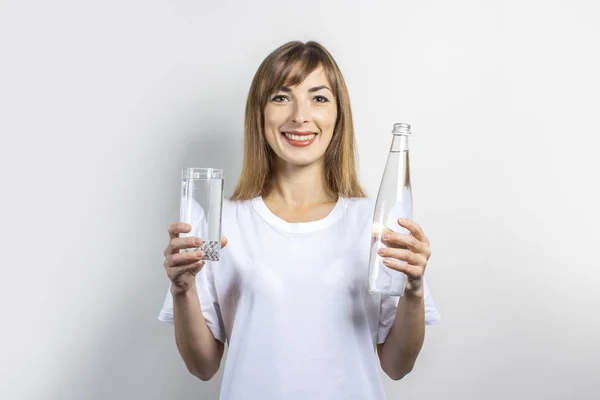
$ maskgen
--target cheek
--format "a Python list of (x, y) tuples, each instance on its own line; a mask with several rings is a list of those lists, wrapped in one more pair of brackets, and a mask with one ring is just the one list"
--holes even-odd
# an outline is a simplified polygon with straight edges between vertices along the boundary
[(315, 114), (315, 121), (320, 125), (322, 129), (329, 131), (333, 131), (334, 126), (337, 118), (337, 109), (333, 107), (331, 108), (319, 110), (319, 112)]
[(264, 118), (265, 130), (268, 134), (269, 131), (278, 131), (278, 130), (286, 120), (287, 116), (283, 107), (278, 108), (266, 107), (264, 114)]
[(267, 108), (264, 113), (264, 134), (267, 141), (271, 147), (275, 144), (275, 136), (274, 132), (276, 132), (277, 128), (277, 123), (274, 117), (274, 113)]

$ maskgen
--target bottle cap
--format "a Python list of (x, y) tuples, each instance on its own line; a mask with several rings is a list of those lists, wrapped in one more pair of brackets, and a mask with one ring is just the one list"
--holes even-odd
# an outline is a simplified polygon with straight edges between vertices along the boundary
[(411, 134), (410, 129), (410, 125), (405, 123), (395, 123), (392, 132), (394, 134), (398, 134), (409, 135)]

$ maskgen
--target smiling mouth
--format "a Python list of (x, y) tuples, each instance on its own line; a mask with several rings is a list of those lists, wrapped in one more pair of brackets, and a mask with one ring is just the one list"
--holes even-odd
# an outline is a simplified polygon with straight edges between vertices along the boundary
[(306, 142), (310, 141), (316, 137), (316, 133), (306, 134), (293, 134), (285, 132), (282, 132), (283, 135), (289, 139), (298, 142)]

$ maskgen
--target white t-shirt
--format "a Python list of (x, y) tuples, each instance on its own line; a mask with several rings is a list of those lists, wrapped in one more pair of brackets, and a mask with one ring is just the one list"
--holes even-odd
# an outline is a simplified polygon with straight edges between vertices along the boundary
[[(321, 220), (301, 223), (289, 223), (273, 214), (260, 196), (247, 201), (225, 200), (223, 207), (222, 234), (228, 238), (228, 245), (221, 250), (220, 261), (208, 261), (196, 278), (199, 300), (204, 317), (215, 338), (229, 345), (220, 394), (220, 400), (310, 400), (321, 399), (350, 400), (385, 400), (376, 343), (383, 343), (392, 327), (399, 297), (374, 295), (368, 292), (368, 263), (374, 200), (367, 198), (340, 198), (331, 213)], [(424, 279), (425, 324), (430, 325), (441, 321), (440, 317)], [(173, 323), (172, 297), (169, 289), (158, 320)], [(199, 229), (202, 211), (196, 208), (192, 235), (203, 237)]]

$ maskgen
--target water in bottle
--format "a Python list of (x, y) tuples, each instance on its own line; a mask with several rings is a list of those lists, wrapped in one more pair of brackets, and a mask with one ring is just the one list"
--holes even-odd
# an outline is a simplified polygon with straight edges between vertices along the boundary
[(406, 280), (406, 275), (383, 264), (383, 258), (377, 254), (378, 249), (386, 246), (383, 242), (383, 234), (390, 230), (405, 234), (410, 234), (410, 232), (397, 223), (399, 218), (413, 219), (412, 198), (410, 179), (408, 140), (411, 134), (410, 125), (403, 123), (395, 123), (392, 131), (393, 137), (383, 176), (376, 201), (373, 220), (369, 266), (368, 282), (369, 292), (375, 294), (398, 296), (403, 296)]

